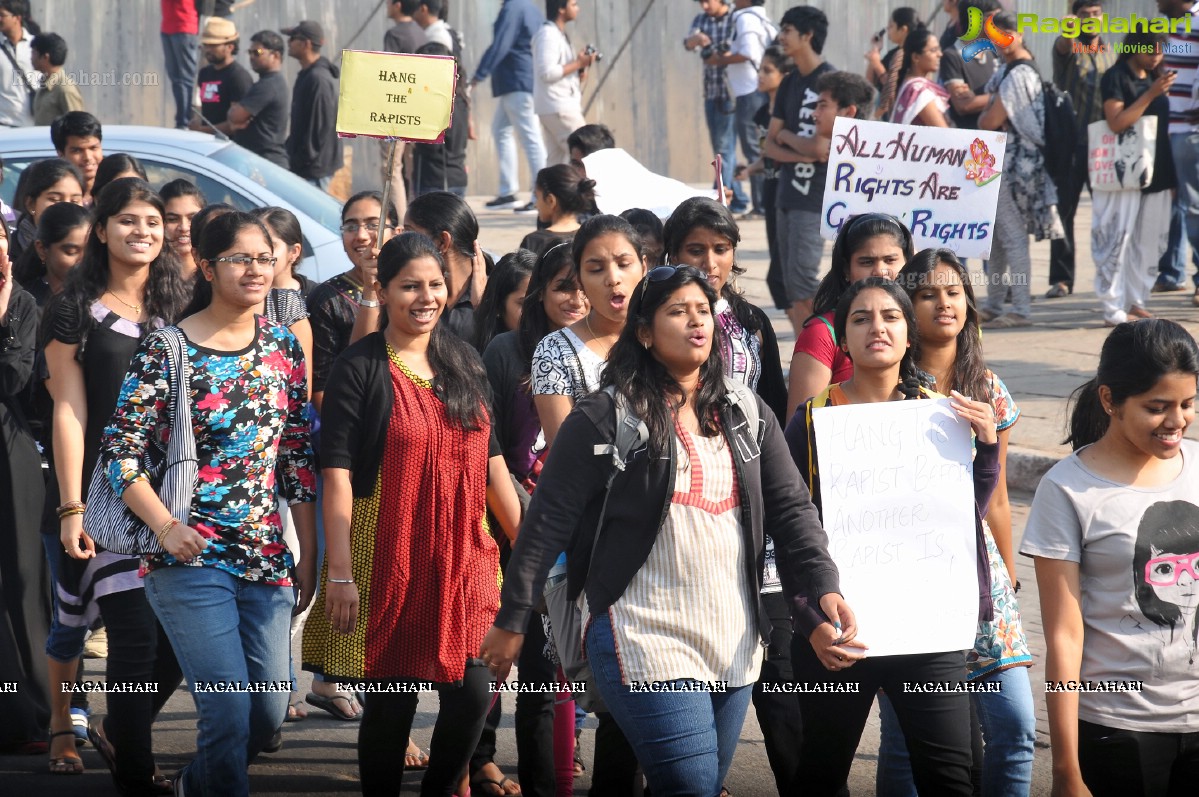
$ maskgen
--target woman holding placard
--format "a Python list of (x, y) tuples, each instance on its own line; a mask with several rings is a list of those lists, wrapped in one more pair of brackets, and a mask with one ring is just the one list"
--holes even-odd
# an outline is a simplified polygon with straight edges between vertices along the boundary
[[(904, 684), (916, 682), (954, 685), (963, 679), (961, 651), (866, 658), (847, 670), (827, 671), (798, 634), (791, 650), (797, 682), (838, 682), (857, 685), (856, 692), (806, 693), (800, 696), (804, 733), (800, 764), (808, 794), (834, 795), (844, 785), (877, 688), (887, 690), (907, 738), (915, 783), (920, 793), (971, 795), (970, 709), (964, 692), (908, 693)], [(853, 361), (853, 375), (848, 381), (833, 385), (801, 406), (789, 423), (785, 434), (793, 457), (811, 488), (813, 500), (821, 506), (819, 472), (812, 410), (822, 407), (940, 397), (920, 385), (916, 363), (919, 352), (919, 330), (911, 302), (902, 287), (884, 278), (871, 277), (852, 284), (838, 303), (833, 330), (842, 350)], [(974, 473), (980, 621), (993, 619), (982, 519), (998, 476), (998, 447), (994, 412), (989, 402), (973, 400), (953, 390), (953, 410), (970, 424), (978, 440)], [(805, 631), (819, 620), (802, 601), (803, 595), (796, 598), (796, 628)]]
[[(1156, 265), (1167, 247), (1172, 194), (1177, 182), (1168, 132), (1169, 110), (1168, 94), (1177, 74), (1161, 70), (1166, 33), (1134, 32), (1127, 34), (1115, 65), (1102, 75), (1101, 92), (1107, 128), (1118, 137), (1114, 170), (1122, 179), (1123, 190), (1095, 190), (1093, 194), (1092, 251), (1096, 266), (1095, 288), (1104, 316), (1104, 325), (1110, 327), (1130, 319), (1152, 317), (1145, 307), (1156, 275)], [(1146, 135), (1143, 119), (1156, 119), (1156, 139)], [(1137, 163), (1151, 170), (1151, 180), (1137, 167)], [(1139, 171), (1140, 181), (1125, 172)], [(1153, 158), (1144, 158), (1145, 150), (1152, 149)]]
[[(1075, 451), (1050, 469), (1037, 488), (1020, 551), (1034, 558), (1047, 648), (1045, 673), (1055, 793), (1106, 795), (1178, 795), (1194, 793), (1197, 765), (1195, 718), (1199, 709), (1195, 624), (1199, 590), (1199, 444), (1183, 438), (1194, 418), (1199, 349), (1189, 332), (1174, 322), (1154, 319), (1118, 325), (1104, 342), (1096, 376), (1076, 391), (1068, 441)], [(1071, 687), (1079, 683), (1108, 683), (1114, 688), (1090, 693)]]

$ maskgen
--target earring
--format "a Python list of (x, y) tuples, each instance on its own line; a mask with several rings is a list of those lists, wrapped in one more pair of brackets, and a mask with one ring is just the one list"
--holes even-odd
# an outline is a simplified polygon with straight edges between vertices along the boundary
[(643, 341), (643, 348), (647, 351), (650, 347), (650, 343), (648, 342)]

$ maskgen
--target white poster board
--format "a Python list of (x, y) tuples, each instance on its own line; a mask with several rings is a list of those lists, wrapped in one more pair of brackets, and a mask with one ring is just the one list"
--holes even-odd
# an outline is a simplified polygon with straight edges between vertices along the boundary
[(698, 190), (680, 181), (652, 172), (621, 148), (610, 148), (596, 151), (582, 159), (588, 177), (596, 182), (595, 194), (597, 207), (601, 213), (617, 215), (631, 208), (641, 208), (649, 210), (662, 219), (668, 218), (677, 206), (690, 197), (701, 196), (716, 199), (715, 189)]
[(829, 538), (829, 552), (839, 568), (842, 594), (856, 614), (859, 639), (869, 646), (868, 656), (907, 654), (962, 650), (973, 646), (978, 618), (974, 496), (969, 425), (954, 413), (947, 398), (819, 408), (813, 414), (818, 460), (823, 522)]
[(825, 239), (834, 240), (843, 222), (851, 216), (874, 212), (888, 213), (901, 219), (913, 234), (916, 251), (931, 247), (948, 247), (960, 257), (989, 257), (994, 230), (994, 220), (1004, 162), (1006, 134), (1000, 132), (901, 125), (840, 117), (835, 120), (828, 164), (820, 232)]

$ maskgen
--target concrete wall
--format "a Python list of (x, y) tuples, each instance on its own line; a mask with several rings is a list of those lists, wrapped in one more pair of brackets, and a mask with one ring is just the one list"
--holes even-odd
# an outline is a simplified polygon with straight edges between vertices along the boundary
[[(607, 124), (614, 130), (619, 143), (656, 171), (690, 181), (708, 180), (710, 154), (702, 111), (700, 60), (680, 45), (699, 6), (691, 0), (580, 0), (581, 15), (570, 35), (577, 47), (593, 42), (606, 56), (583, 90), (588, 120)], [(63, 34), (72, 49), (67, 69), (98, 73), (105, 85), (81, 86), (86, 105), (108, 123), (167, 124), (174, 118), (159, 40), (160, 10), (157, 0), (33, 0), (34, 15), (46, 29)], [(331, 58), (344, 48), (378, 49), (389, 24), (382, 0), (250, 0), (233, 14), (244, 41), (256, 30), (277, 29), (304, 19), (318, 19), (325, 27)], [(830, 16), (830, 33), (824, 52), (830, 63), (859, 72), (871, 35), (884, 27), (892, 8), (910, 4), (940, 32), (947, 22), (939, 0), (812, 0)], [(493, 194), (497, 179), (490, 129), (493, 105), (487, 84), (477, 90), (473, 109), (477, 137), (470, 150), (471, 193)], [(450, 0), (450, 23), (465, 34), (467, 67), (472, 70), (491, 40), (491, 27), (502, 0)], [(347, 142), (355, 189), (378, 185), (379, 148), (373, 141)], [(1157, 14), (1154, 0), (1106, 0), (1105, 7), (1112, 16), (1136, 12), (1146, 17)], [(1022, 0), (1015, 4), (1018, 11), (1052, 15), (1067, 13), (1071, 0)], [(1053, 35), (1030, 35), (1027, 41), (1048, 77)], [(767, 0), (765, 8), (776, 21), (792, 3), (786, 0)], [(294, 60), (284, 66), (290, 83), (297, 72)], [(248, 66), (244, 52), (238, 56)]]

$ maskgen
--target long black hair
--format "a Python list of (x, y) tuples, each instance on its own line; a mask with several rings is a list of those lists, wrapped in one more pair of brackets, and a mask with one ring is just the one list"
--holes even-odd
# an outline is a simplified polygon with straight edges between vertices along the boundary
[[(263, 234), (269, 248), (273, 250), (274, 246), (270, 232), (259, 218), (252, 213), (233, 210), (209, 218), (196, 242), (196, 250), (202, 260), (214, 261), (224, 251), (234, 246), (237, 236), (245, 229), (255, 229)], [(201, 269), (197, 269), (194, 279), (192, 298), (184, 314), (184, 318), (207, 308), (212, 302), (212, 283), (205, 278)]]
[(475, 245), (479, 232), (478, 220), (465, 201), (456, 195), (445, 191), (435, 191), (423, 195), (410, 202), (405, 217), (435, 238), (448, 231), (451, 241), (452, 247), (463, 256), (473, 258), (475, 254)]
[[(42, 214), (38, 223), (35, 241), (39, 241), (47, 248), (60, 242), (75, 229), (90, 224), (91, 214), (88, 209), (70, 202), (61, 202), (50, 206)], [(33, 285), (46, 276), (46, 265), (37, 250), (36, 245), (30, 245), (23, 251), (13, 266), (13, 273), (18, 283), (27, 286)]]
[(1101, 385), (1110, 388), (1112, 405), (1119, 406), (1130, 397), (1150, 391), (1163, 376), (1179, 373), (1199, 376), (1199, 349), (1194, 338), (1179, 324), (1163, 319), (1144, 319), (1139, 321), (1121, 323), (1112, 330), (1103, 344), (1096, 376), (1075, 390), (1071, 397), (1073, 408), (1070, 417), (1068, 442), (1075, 451), (1102, 438), (1110, 426), (1110, 420), (1101, 403), (1099, 392)]
[(935, 33), (923, 25), (918, 25), (910, 30), (903, 43), (903, 60), (898, 74), (901, 81), (907, 77), (915, 57), (926, 49), (930, 38), (935, 40), (937, 38)]
[[(77, 334), (82, 338), (87, 335), (94, 323), (90, 310), (91, 304), (107, 291), (110, 274), (108, 245), (100, 240), (98, 231), (105, 227), (110, 218), (118, 215), (133, 202), (145, 202), (163, 214), (164, 208), (161, 199), (148, 183), (138, 178), (122, 178), (111, 183), (95, 198), (94, 221), (81, 262), (70, 272), (64, 292), (57, 298), (68, 310), (68, 315), (78, 322)], [(182, 277), (178, 258), (164, 242), (158, 257), (150, 263), (144, 298), (145, 309), (150, 319), (160, 319), (170, 326), (178, 321), (189, 297), (188, 289)], [(147, 334), (152, 330), (152, 324), (143, 324), (142, 331)], [(52, 322), (56, 312), (47, 312), (46, 317)]]
[[(652, 456), (660, 456), (668, 449), (673, 433), (673, 414), (683, 402), (682, 388), (665, 367), (638, 338), (638, 332), (651, 327), (657, 310), (677, 291), (687, 285), (694, 284), (702, 290), (710, 305), (714, 305), (719, 298), (702, 271), (690, 266), (675, 267), (665, 266), (653, 270), (635, 289), (630, 300), (627, 323), (610, 352), (601, 382), (603, 387), (614, 386), (635, 414), (645, 422), (649, 432), (649, 448)], [(708, 358), (700, 367), (699, 384), (694, 394), (694, 407), (702, 434), (709, 436), (719, 433), (719, 409), (726, 392), (720, 347), (713, 343)], [(717, 334), (714, 324), (713, 335)]]
[(547, 291), (555, 290), (578, 289), (579, 283), (571, 258), (571, 242), (565, 241), (546, 250), (538, 260), (531, 273), (523, 304), (518, 336), (521, 358), (524, 369), (523, 377), (527, 377), (531, 369), (531, 364), (536, 348), (544, 337), (554, 331), (544, 306), (544, 299)]
[[(93, 196), (97, 195), (109, 184), (120, 175), (133, 176), (126, 173), (131, 172), (142, 180), (148, 180), (146, 170), (137, 158), (126, 153), (113, 153), (103, 157), (99, 164), (93, 181), (92, 190)], [(162, 199), (165, 205), (166, 198)]]
[(983, 351), (976, 300), (968, 271), (953, 251), (947, 248), (927, 248), (913, 256), (899, 273), (896, 280), (906, 291), (914, 303), (916, 295), (933, 279), (936, 268), (942, 264), (954, 269), (958, 275), (967, 304), (965, 324), (956, 337), (956, 351), (950, 375), (951, 381), (946, 385), (937, 385), (937, 391), (946, 394), (951, 389), (968, 396), (994, 400)]
[(525, 249), (518, 249), (501, 257), (491, 272), (479, 304), (474, 310), (475, 331), (474, 346), (481, 354), (495, 336), (508, 330), (504, 324), (507, 297), (517, 289), (523, 281), (529, 278), (538, 259), (535, 253)]
[[(873, 276), (853, 283), (842, 296), (837, 306), (834, 319), (834, 330), (837, 341), (844, 343), (849, 314), (854, 299), (862, 292), (869, 289), (878, 289), (888, 294), (898, 305), (905, 319), (907, 330), (908, 346), (900, 363), (900, 382), (898, 387), (907, 399), (921, 398), (921, 383), (917, 364), (919, 360), (919, 330), (913, 306), (906, 292), (900, 285), (886, 278)], [(852, 358), (846, 350), (846, 356)]]
[(833, 246), (831, 269), (822, 280), (813, 299), (813, 318), (835, 310), (841, 297), (850, 285), (849, 271), (853, 254), (870, 239), (879, 236), (890, 235), (903, 251), (905, 262), (913, 257), (914, 249), (913, 239), (909, 230), (897, 217), (883, 213), (869, 213), (851, 217), (843, 222)]
[[(665, 223), (663, 231), (663, 242), (665, 250), (672, 263), (677, 263), (679, 254), (686, 239), (695, 228), (703, 228), (727, 239), (735, 251), (740, 239), (740, 231), (735, 219), (727, 207), (707, 197), (691, 197), (677, 206)], [(733, 281), (738, 276), (747, 272), (734, 258), (731, 274), (721, 290), (721, 297), (725, 299), (737, 320), (747, 331), (756, 332), (761, 328), (761, 324), (753, 312), (753, 307), (734, 286)]]
[[(426, 356), (435, 374), (432, 383), (435, 394), (444, 403), (447, 419), (464, 429), (472, 431), (480, 429), (488, 422), (489, 384), (481, 359), (471, 346), (460, 339), (439, 320), (431, 333)], [(447, 270), (446, 263), (433, 240), (422, 233), (403, 233), (388, 240), (381, 249), (378, 258), (377, 281), (385, 287), (413, 260), (424, 257), (432, 258), (445, 275)], [(389, 321), (385, 306), (380, 313), (380, 330), (386, 329)]]

